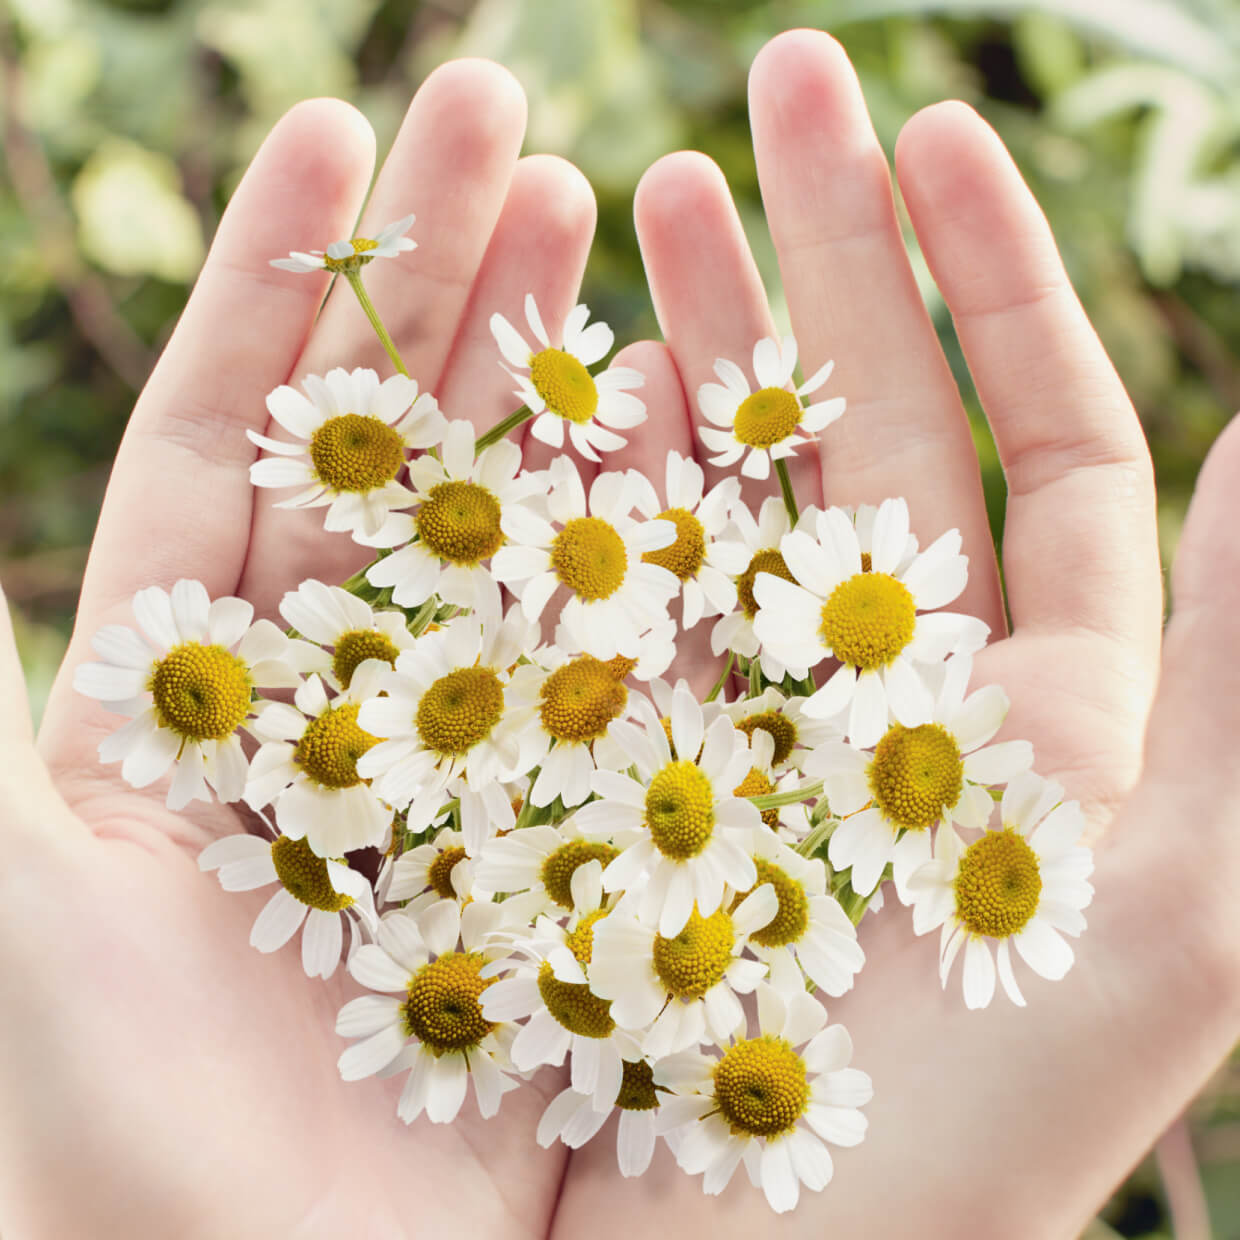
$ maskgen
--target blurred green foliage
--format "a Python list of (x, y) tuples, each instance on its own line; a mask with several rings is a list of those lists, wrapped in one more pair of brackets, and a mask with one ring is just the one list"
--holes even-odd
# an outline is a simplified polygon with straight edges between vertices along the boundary
[[(0, 127), (4, 154), (0, 204), (0, 572), (17, 613), (37, 710), (62, 649), (106, 473), (137, 390), (179, 313), (224, 203), (260, 139), (283, 109), (306, 95), (336, 94), (354, 101), (372, 120), (382, 148), (394, 133), (412, 90), (435, 64), (459, 54), (489, 55), (513, 69), (531, 96), (529, 148), (559, 152), (583, 167), (600, 196), (599, 235), (583, 298), (626, 339), (655, 332), (630, 223), (633, 183), (653, 158), (684, 145), (709, 151), (729, 178), (779, 317), (784, 318), (773, 251), (765, 234), (746, 123), (745, 72), (754, 53), (775, 31), (797, 25), (825, 26), (842, 39), (857, 65), (880, 138), (889, 152), (910, 113), (943, 97), (964, 97), (996, 125), (1044, 205), (1086, 306), (1141, 411), (1157, 466), (1164, 556), (1172, 553), (1194, 477), (1208, 445), (1240, 401), (1240, 8), (1229, 0), (490, 0), (11, 0), (0, 11)], [(1240, 1238), (1240, 1104), (1226, 1074), (1195, 1110), (1217, 1237)], [(1096, 1235), (1170, 1236), (1160, 1179), (1145, 1167), (1116, 1195)], [(1002, 477), (947, 317), (910, 237), (916, 267), (951, 362), (969, 396), (996, 531), (1002, 520)]]

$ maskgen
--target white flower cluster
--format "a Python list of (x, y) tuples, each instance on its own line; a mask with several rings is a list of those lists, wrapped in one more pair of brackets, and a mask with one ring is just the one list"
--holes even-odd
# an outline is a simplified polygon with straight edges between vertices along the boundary
[[(254, 925), (251, 944), (270, 953), (300, 935), (305, 973), (329, 978), (342, 960), (363, 991), (338, 1013), (344, 1079), (406, 1073), (399, 1116), (451, 1122), (472, 1090), (482, 1116), (495, 1114), (504, 1094), (543, 1068), (567, 1069), (536, 1138), (580, 1147), (618, 1110), (617, 1166), (626, 1177), (644, 1172), (661, 1135), (682, 1167), (719, 1193), (741, 1163), (778, 1212), (832, 1178), (829, 1146), (861, 1142), (871, 1085), (821, 1001), (850, 991), (865, 961), (854, 927), (887, 882), (920, 934), (940, 927), (943, 982), (961, 948), (966, 1005), (989, 1004), (997, 978), (1020, 1004), (1011, 951), (1045, 979), (1064, 975), (1092, 893), (1080, 809), (1033, 769), (1029, 743), (995, 740), (1009, 705), (998, 685), (970, 689), (973, 656), (988, 639), (985, 624), (947, 609), (965, 587), (968, 565), (955, 530), (921, 548), (900, 498), (873, 507), (790, 510), (791, 487), (751, 512), (734, 477), (708, 489), (701, 465), (669, 451), (661, 487), (632, 470), (601, 471), (588, 486), (568, 455), (533, 473), (506, 434), (527, 418), (540, 441), (596, 460), (646, 417), (633, 370), (589, 371), (611, 348), (612, 332), (577, 306), (555, 348), (531, 297), (525, 314), (535, 346), (498, 314), (492, 331), (525, 408), (480, 438), (404, 375), (338, 369), (271, 392), (267, 408), (288, 438), (250, 437), (269, 454), (251, 467), (255, 486), (299, 488), (284, 506), (325, 506), (325, 524), (379, 553), (345, 588), (309, 579), (282, 599), (282, 629), (237, 598), (210, 599), (197, 581), (141, 590), (133, 602), (139, 631), (111, 625), (93, 638), (99, 661), (78, 668), (76, 687), (131, 718), (99, 748), (139, 788), (173, 771), (166, 801), (243, 800), (270, 828), (216, 839), (199, 860), (230, 891), (276, 886)], [(762, 479), (844, 410), (841, 399), (804, 404), (828, 379), (829, 364), (794, 391), (795, 342), (759, 341), (753, 352), (754, 391), (738, 364), (722, 359), (699, 395), (712, 460)], [(709, 694), (668, 678), (679, 635), (711, 615), (713, 652), (729, 659)], [(404, 222), (380, 235), (327, 247), (331, 260), (397, 256)], [(317, 271), (324, 256), (298, 254), (284, 267)]]

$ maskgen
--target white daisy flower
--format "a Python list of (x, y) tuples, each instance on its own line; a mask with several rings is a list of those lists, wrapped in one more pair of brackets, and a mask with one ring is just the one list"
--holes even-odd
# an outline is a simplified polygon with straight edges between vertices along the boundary
[(759, 1036), (736, 1040), (718, 1057), (691, 1051), (654, 1065), (654, 1082), (672, 1091), (661, 1099), (655, 1126), (679, 1137), (675, 1150), (678, 1163), (687, 1174), (704, 1174), (703, 1191), (711, 1196), (722, 1192), (743, 1159), (755, 1185), (760, 1185), (772, 1209), (781, 1214), (796, 1207), (801, 1186), (820, 1192), (832, 1178), (833, 1164), (826, 1143), (855, 1147), (864, 1137), (868, 1122), (859, 1109), (873, 1097), (870, 1077), (851, 1067), (852, 1041), (842, 1025), (827, 1026), (823, 1005), (803, 992), (785, 997), (766, 985), (758, 987)]
[(938, 824), (954, 822), (971, 831), (984, 828), (993, 810), (992, 786), (1004, 784), (1033, 765), (1033, 746), (1021, 740), (987, 744), (1002, 725), (1010, 705), (1006, 694), (998, 685), (989, 685), (965, 697), (972, 666), (972, 655), (962, 654), (948, 658), (929, 722), (910, 728), (896, 722), (889, 727), (870, 754), (842, 741), (827, 741), (805, 760), (804, 771), (824, 780), (824, 793), (834, 814), (843, 820), (831, 835), (828, 857), (835, 870), (849, 870), (852, 889), (863, 897), (875, 889), (887, 865), (891, 863), (897, 891), (907, 904), (907, 876), (931, 859), (931, 832)]
[(949, 530), (900, 570), (908, 539), (909, 517), (903, 498), (883, 502), (875, 518), (871, 570), (863, 570), (860, 541), (852, 518), (840, 508), (817, 514), (815, 537), (800, 529), (784, 536), (779, 547), (792, 580), (762, 570), (753, 584), (759, 610), (753, 624), (760, 641), (798, 677), (832, 657), (842, 665), (805, 703), (806, 714), (827, 719), (848, 712), (847, 735), (856, 747), (872, 747), (886, 731), (891, 715), (908, 728), (930, 721), (935, 698), (918, 666), (941, 662), (949, 653), (974, 652), (984, 644), (989, 627), (977, 618), (936, 611), (960, 595), (967, 581), (967, 557), (960, 553), (960, 532)]
[(280, 887), (256, 918), (249, 943), (264, 954), (280, 949), (302, 929), (302, 965), (307, 976), (329, 978), (335, 973), (343, 948), (342, 920), (352, 923), (360, 918), (372, 929), (377, 923), (369, 882), (342, 860), (326, 859), (315, 855), (304, 841), (278, 834), (274, 840), (243, 833), (218, 838), (199, 855), (198, 864), (203, 871), (217, 871), (221, 886), (227, 891), (249, 891), (279, 882)]
[(389, 522), (388, 532), (393, 544), (406, 543), (398, 551), (375, 562), (366, 573), (371, 586), (391, 588), (393, 601), (404, 607), (416, 607), (435, 594), (446, 603), (473, 610), (500, 607), (499, 587), (484, 564), (506, 540), (502, 528), (504, 514), (540, 491), (541, 475), (520, 472), (522, 450), (509, 440), (500, 440), (475, 456), (475, 432), (468, 420), (449, 421), (441, 444), (440, 459), (426, 453), (409, 463), (409, 479), (418, 507), (412, 515), (402, 514)]
[(419, 394), (416, 382), (405, 375), (394, 375), (381, 382), (374, 370), (334, 368), (325, 376), (307, 375), (302, 381), (306, 396), (284, 384), (267, 396), (267, 409), (278, 424), (296, 438), (293, 442), (276, 440), (247, 429), (250, 441), (272, 454), (250, 465), (250, 480), (255, 487), (301, 487), (297, 494), (274, 505), (285, 508), (328, 507), (324, 525), (328, 531), (356, 533), (361, 539), (383, 541), (383, 531), (393, 509), (409, 507), (415, 495), (398, 481), (409, 451), (427, 448), (441, 441), (446, 423), (430, 393)]
[(83, 664), (74, 670), (74, 690), (131, 719), (99, 744), (101, 762), (122, 762), (122, 778), (134, 788), (148, 787), (176, 765), (167, 797), (168, 808), (181, 809), (192, 800), (211, 800), (209, 788), (224, 802), (238, 801), (243, 793), (248, 769), (238, 730), (254, 716), (253, 690), (294, 686), (299, 678), (287, 660), (290, 642), (270, 620), (253, 621), (253, 605), (233, 596), (211, 601), (202, 583), (182, 578), (169, 592), (155, 586), (137, 592), (132, 605), (140, 632), (121, 625), (105, 625), (91, 638), (91, 646), (104, 662)]
[(435, 898), (454, 900), (463, 905), (472, 899), (488, 901), (493, 893), (475, 884), (476, 861), (467, 855), (461, 831), (446, 827), (437, 832), (431, 841), (418, 845), (399, 856), (393, 864), (386, 890), (386, 900), (394, 903), (412, 900), (429, 893)]
[(757, 733), (767, 733), (772, 739), (771, 771), (781, 774), (803, 770), (805, 760), (813, 750), (827, 741), (842, 738), (842, 732), (834, 721), (812, 718), (804, 712), (805, 697), (786, 695), (774, 686), (769, 686), (755, 697), (742, 698), (723, 705), (722, 710), (733, 722), (734, 726), (752, 740)]
[(712, 426), (699, 426), (699, 435), (708, 449), (717, 454), (709, 459), (713, 466), (731, 466), (744, 455), (741, 474), (762, 481), (770, 475), (771, 461), (794, 456), (797, 445), (813, 441), (815, 435), (843, 414), (846, 402), (842, 396), (806, 405), (802, 401), (822, 387), (831, 374), (834, 362), (827, 362), (794, 392), (787, 390), (797, 364), (797, 343), (791, 335), (779, 341), (769, 337), (758, 341), (753, 349), (753, 371), (758, 385), (753, 391), (741, 368), (729, 359), (717, 358), (714, 369), (721, 383), (706, 383), (698, 388), (698, 407)]
[(749, 849), (752, 834), (762, 829), (761, 816), (751, 802), (732, 793), (751, 770), (751, 755), (744, 739), (722, 715), (705, 729), (702, 708), (683, 683), (675, 691), (671, 714), (671, 731), (676, 759), (659, 718), (642, 698), (635, 701), (642, 728), (620, 721), (610, 724), (611, 739), (628, 752), (637, 775), (597, 769), (591, 784), (600, 798), (577, 811), (573, 819), (584, 836), (617, 840), (618, 833), (644, 827), (638, 840), (610, 862), (603, 874), (606, 889), (637, 892), (639, 916), (668, 938), (681, 932), (696, 906), (700, 917), (709, 917), (721, 904), (726, 886), (745, 891), (754, 884), (755, 872)]
[(263, 743), (252, 760), (244, 798), (254, 810), (273, 804), (277, 826), (292, 839), (305, 839), (312, 851), (320, 857), (335, 857), (360, 848), (385, 846), (393, 820), (393, 809), (376, 795), (358, 769), (359, 758), (379, 741), (359, 724), (359, 707), (377, 694), (386, 668), (380, 660), (366, 660), (353, 671), (349, 688), (330, 700), (319, 676), (310, 675), (296, 691), (293, 704), (268, 702), (252, 728)]
[(356, 271), (376, 258), (392, 257), (416, 249), (416, 242), (404, 235), (414, 222), (415, 215), (409, 214), (384, 227), (374, 238), (359, 237), (330, 243), (325, 251), (292, 251), (288, 257), (269, 260), (273, 267), (296, 273), (306, 273), (319, 270), (327, 270), (334, 273)]
[(346, 1082), (410, 1069), (398, 1106), (398, 1117), (409, 1124), (425, 1111), (432, 1123), (449, 1123), (457, 1117), (472, 1079), (479, 1110), (485, 1119), (497, 1113), (503, 1094), (519, 1086), (509, 1075), (508, 1049), (516, 1028), (484, 1017), (480, 998), (493, 981), (482, 974), (488, 962), (501, 952), (492, 939), (504, 923), (503, 905), (475, 902), (462, 909), (449, 899), (428, 906), (415, 917), (396, 915), (384, 919), (379, 928), (378, 943), (359, 946), (348, 965), (354, 979), (375, 993), (348, 1002), (339, 1013), (335, 1030), (343, 1037), (360, 1039), (340, 1055), (339, 1071)]
[(676, 540), (675, 526), (669, 521), (636, 521), (632, 516), (638, 486), (632, 473), (601, 473), (592, 482), (588, 499), (578, 471), (568, 457), (558, 457), (549, 469), (548, 513), (560, 529), (528, 510), (515, 509), (506, 514), (504, 531), (511, 541), (495, 553), (490, 570), (496, 579), (517, 593), (527, 619), (537, 622), (558, 584), (570, 592), (559, 619), (572, 645), (601, 659), (638, 656), (640, 635), (667, 620), (667, 605), (680, 586), (677, 577), (666, 569), (643, 561), (643, 553), (663, 548)]
[(601, 321), (587, 326), (589, 307), (579, 303), (567, 316), (563, 328), (561, 348), (552, 347), (532, 293), (526, 295), (525, 310), (528, 326), (539, 347), (534, 348), (505, 317), (495, 312), (490, 319), (491, 330), (507, 364), (505, 368), (518, 385), (515, 393), (535, 416), (530, 430), (535, 438), (556, 449), (563, 448), (565, 425), (574, 450), (589, 460), (600, 461), (598, 453), (622, 448), (628, 441), (614, 429), (628, 430), (646, 421), (645, 404), (630, 392), (644, 384), (644, 375), (632, 368), (614, 366), (591, 376), (588, 367), (601, 360), (611, 349), (614, 337), (610, 327)]
[(1062, 935), (1078, 936), (1086, 925), (1082, 911), (1092, 900), (1093, 853), (1081, 843), (1085, 823), (1078, 802), (1062, 802), (1063, 788), (1029, 771), (1014, 777), (1005, 790), (1000, 807), (1001, 827), (988, 829), (966, 847), (954, 827), (945, 824), (936, 835), (932, 860), (909, 877), (915, 932), (921, 935), (941, 926), (940, 975), (944, 986), (957, 953), (964, 947), (963, 990), (967, 1008), (986, 1008), (994, 994), (996, 968), (989, 943), (995, 942), (999, 979), (1012, 1002), (1025, 1005), (1012, 969), (1011, 946), (1037, 975), (1052, 981), (1064, 977), (1074, 961), (1073, 951)]

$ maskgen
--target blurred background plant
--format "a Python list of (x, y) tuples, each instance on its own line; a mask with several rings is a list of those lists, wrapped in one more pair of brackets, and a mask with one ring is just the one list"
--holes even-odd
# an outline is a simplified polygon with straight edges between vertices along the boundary
[[(633, 184), (652, 158), (685, 145), (709, 151), (728, 175), (780, 318), (776, 263), (764, 230), (746, 123), (744, 74), (755, 51), (775, 31), (798, 25), (824, 26), (841, 38), (858, 67), (881, 140), (890, 152), (902, 122), (919, 107), (947, 96), (967, 99), (997, 126), (1044, 205), (1086, 305), (1142, 413), (1158, 473), (1163, 554), (1169, 563), (1196, 472), (1207, 448), (1240, 399), (1240, 9), (1235, 0), (398, 0), (10, 0), (0, 11), (0, 118), (5, 174), (0, 187), (0, 572), (13, 606), (38, 709), (64, 648), (84, 559), (112, 457), (134, 397), (181, 309), (223, 205), (262, 136), (285, 108), (306, 95), (335, 94), (355, 102), (373, 122), (382, 148), (394, 133), (412, 90), (437, 63), (460, 54), (488, 55), (512, 68), (531, 96), (529, 148), (560, 152), (584, 169), (600, 196), (599, 232), (583, 298), (626, 339), (655, 333), (630, 220)], [(1240, 1084), (1226, 1069), (1116, 1195), (1088, 1235), (1240, 1239)], [(944, 308), (918, 258), (924, 291), (971, 406), (996, 536), (1002, 524), (1002, 477)]]

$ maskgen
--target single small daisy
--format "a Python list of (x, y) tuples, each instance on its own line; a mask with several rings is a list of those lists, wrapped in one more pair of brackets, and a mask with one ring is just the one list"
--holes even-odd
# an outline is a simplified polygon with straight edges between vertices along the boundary
[(798, 445), (813, 441), (815, 435), (842, 415), (846, 402), (842, 396), (805, 405), (802, 401), (823, 386), (832, 372), (834, 362), (827, 362), (794, 392), (787, 389), (797, 365), (797, 343), (791, 335), (779, 341), (769, 337), (756, 342), (753, 352), (753, 370), (758, 386), (752, 390), (741, 368), (729, 359), (718, 358), (713, 369), (722, 383), (706, 383), (698, 388), (698, 404), (703, 415), (713, 426), (700, 425), (699, 434), (706, 447), (717, 454), (709, 459), (713, 466), (731, 466), (744, 455), (741, 474), (762, 481), (770, 475), (771, 461), (792, 457)]
[(908, 540), (909, 516), (904, 499), (885, 500), (875, 518), (870, 569), (865, 568), (854, 519), (836, 507), (816, 515), (814, 537), (801, 528), (784, 536), (779, 548), (792, 580), (768, 571), (759, 572), (753, 585), (758, 611), (753, 624), (759, 640), (798, 677), (830, 657), (841, 665), (805, 703), (804, 712), (819, 719), (847, 713), (847, 735), (854, 745), (868, 749), (886, 732), (891, 716), (908, 728), (930, 721), (935, 698), (918, 666), (940, 663), (948, 654), (980, 650), (989, 631), (985, 623), (973, 617), (937, 611), (960, 594), (967, 581), (967, 557), (960, 553), (960, 532), (949, 530), (900, 570)]
[(437, 832), (433, 840), (416, 846), (396, 859), (386, 886), (386, 899), (393, 903), (413, 900), (429, 892), (436, 898), (455, 900), (462, 905), (474, 898), (490, 900), (491, 892), (475, 886), (476, 862), (467, 855), (461, 831), (446, 827)]
[(464, 420), (449, 421), (438, 458), (426, 453), (409, 463), (409, 479), (417, 506), (416, 511), (389, 523), (394, 541), (407, 544), (373, 564), (366, 574), (371, 586), (391, 588), (393, 601), (403, 607), (416, 607), (435, 594), (446, 603), (473, 610), (487, 606), (499, 608), (499, 587), (484, 563), (506, 542), (502, 527), (506, 511), (537, 494), (543, 481), (539, 475), (521, 472), (521, 449), (509, 440), (500, 440), (475, 456), (475, 434), (472, 424)]
[(414, 222), (415, 215), (409, 214), (391, 223), (378, 232), (374, 238), (359, 237), (330, 243), (325, 251), (292, 251), (288, 257), (269, 260), (273, 267), (296, 273), (305, 273), (322, 270), (338, 273), (356, 271), (376, 258), (387, 258), (416, 249), (416, 242), (404, 235)]
[(270, 620), (253, 621), (253, 605), (234, 596), (211, 600), (199, 581), (181, 579), (169, 592), (153, 586), (135, 593), (132, 606), (140, 633), (121, 625), (105, 625), (91, 638), (91, 646), (104, 662), (82, 664), (74, 670), (74, 690), (131, 719), (98, 745), (102, 763), (122, 762), (121, 775), (132, 787), (148, 787), (175, 766), (167, 797), (168, 808), (181, 809), (192, 800), (211, 800), (210, 788), (225, 803), (242, 798), (248, 770), (238, 730), (253, 719), (255, 689), (294, 687), (300, 680), (288, 659), (289, 640)]
[(638, 890), (638, 914), (665, 936), (674, 936), (686, 925), (696, 906), (700, 917), (709, 917), (722, 903), (726, 886), (747, 891), (757, 877), (749, 850), (752, 835), (763, 828), (760, 814), (750, 801), (733, 793), (753, 766), (746, 740), (722, 715), (705, 729), (702, 707), (683, 683), (677, 686), (671, 712), (671, 745), (661, 722), (643, 698), (636, 701), (642, 728), (619, 720), (609, 726), (612, 740), (628, 752), (637, 775), (597, 769), (591, 783), (599, 797), (574, 813), (577, 829), (591, 838), (616, 839), (619, 833), (642, 827), (642, 834), (606, 867), (603, 883), (608, 890)]
[(752, 739), (757, 733), (766, 733), (771, 737), (773, 749), (769, 768), (778, 774), (802, 770), (806, 759), (813, 750), (827, 741), (840, 738), (842, 733), (834, 721), (811, 718), (803, 709), (807, 699), (800, 696), (789, 696), (770, 685), (758, 695), (723, 704), (722, 709), (737, 729)]
[(433, 396), (419, 392), (415, 381), (404, 375), (393, 375), (381, 382), (374, 370), (334, 368), (323, 377), (308, 374), (302, 381), (305, 396), (287, 384), (274, 389), (267, 398), (267, 409), (278, 424), (295, 437), (295, 441), (276, 440), (247, 429), (246, 434), (253, 443), (272, 454), (251, 464), (250, 476), (253, 486), (274, 488), (301, 487), (297, 494), (274, 505), (283, 508), (328, 507), (324, 527), (331, 532), (348, 532), (379, 541), (393, 510), (408, 507), (415, 497), (398, 479), (410, 451), (428, 448), (441, 440), (446, 424)]
[(339, 1013), (335, 1030), (343, 1037), (359, 1039), (339, 1056), (339, 1071), (346, 1082), (410, 1070), (398, 1104), (398, 1117), (409, 1124), (424, 1112), (432, 1123), (449, 1123), (457, 1117), (472, 1080), (480, 1114), (488, 1119), (498, 1111), (503, 1094), (519, 1086), (509, 1074), (508, 1051), (516, 1026), (488, 1019), (482, 1012), (481, 997), (494, 982), (483, 970), (504, 949), (495, 945), (495, 934), (504, 924), (503, 905), (475, 901), (461, 910), (454, 900), (442, 900), (423, 909), (415, 918), (399, 913), (382, 919), (377, 943), (360, 945), (348, 965), (354, 979), (375, 993), (348, 1002)]
[(965, 697), (972, 666), (971, 654), (952, 655), (943, 666), (942, 682), (929, 721), (911, 728), (893, 722), (870, 753), (841, 741), (827, 741), (805, 760), (804, 772), (824, 779), (824, 794), (841, 823), (831, 835), (828, 857), (835, 870), (849, 870), (852, 889), (861, 896), (872, 892), (890, 863), (898, 892), (907, 904), (907, 876), (931, 859), (931, 832), (938, 824), (954, 822), (971, 831), (984, 828), (994, 809), (990, 787), (1004, 784), (1033, 765), (1033, 746), (1025, 740), (988, 743), (1002, 725), (1010, 706), (1006, 693), (997, 685), (988, 685)]
[(552, 462), (547, 506), (550, 522), (527, 510), (514, 509), (506, 515), (505, 533), (511, 541), (495, 553), (490, 570), (496, 579), (517, 594), (526, 617), (536, 622), (559, 584), (570, 593), (559, 619), (573, 647), (605, 660), (620, 655), (636, 658), (642, 633), (668, 620), (667, 605), (679, 590), (679, 579), (665, 568), (643, 561), (643, 553), (664, 548), (676, 540), (675, 526), (669, 521), (637, 521), (631, 516), (639, 486), (633, 473), (601, 473), (593, 481), (588, 496), (575, 465), (565, 456)]
[(614, 338), (610, 327), (601, 321), (588, 325), (588, 306), (579, 303), (564, 320), (562, 348), (553, 348), (532, 294), (526, 294), (525, 310), (528, 326), (539, 347), (534, 348), (504, 316), (496, 312), (490, 319), (491, 330), (507, 364), (505, 368), (518, 385), (515, 392), (535, 416), (530, 429), (535, 438), (556, 449), (563, 448), (565, 429), (576, 452), (592, 461), (600, 461), (599, 453), (623, 448), (628, 441), (614, 431), (631, 429), (646, 420), (645, 404), (630, 392), (644, 385), (644, 375), (632, 368), (612, 367), (593, 375), (587, 369), (610, 352)]
[(990, 827), (967, 846), (953, 827), (945, 824), (936, 835), (932, 859), (909, 878), (915, 932), (921, 935), (941, 926), (940, 975), (944, 987), (956, 956), (964, 947), (963, 988), (967, 1008), (986, 1008), (994, 994), (997, 956), (999, 978), (1010, 999), (1020, 1007), (1025, 1005), (1012, 968), (1011, 947), (1037, 975), (1059, 981), (1071, 967), (1075, 955), (1062, 935), (1077, 936), (1086, 927), (1082, 911), (1092, 900), (1093, 853), (1081, 842), (1086, 823), (1077, 802), (1064, 802), (1062, 787), (1028, 771), (1009, 782), (1000, 805), (1000, 827)]
[(264, 954), (280, 949), (302, 929), (302, 965), (307, 976), (329, 978), (335, 973), (343, 948), (343, 921), (349, 921), (351, 931), (359, 918), (372, 930), (377, 924), (370, 885), (363, 875), (351, 869), (345, 861), (319, 857), (311, 851), (305, 841), (278, 834), (274, 840), (243, 833), (218, 838), (199, 855), (198, 863), (203, 872), (215, 870), (225, 891), (251, 891), (277, 882), (281, 885), (255, 920), (249, 943)]
[(867, 1074), (851, 1067), (852, 1041), (842, 1025), (827, 1026), (823, 1005), (803, 992), (782, 997), (772, 986), (758, 987), (759, 1035), (734, 1041), (718, 1056), (689, 1051), (654, 1065), (654, 1083), (671, 1091), (660, 1099), (657, 1130), (680, 1137), (674, 1148), (679, 1166), (689, 1174), (704, 1174), (703, 1191), (711, 1196), (722, 1192), (742, 1160), (774, 1211), (780, 1214), (796, 1207), (801, 1186), (820, 1192), (832, 1178), (833, 1164), (826, 1143), (855, 1147), (864, 1137), (868, 1122), (859, 1109), (872, 1099), (872, 1084)]

